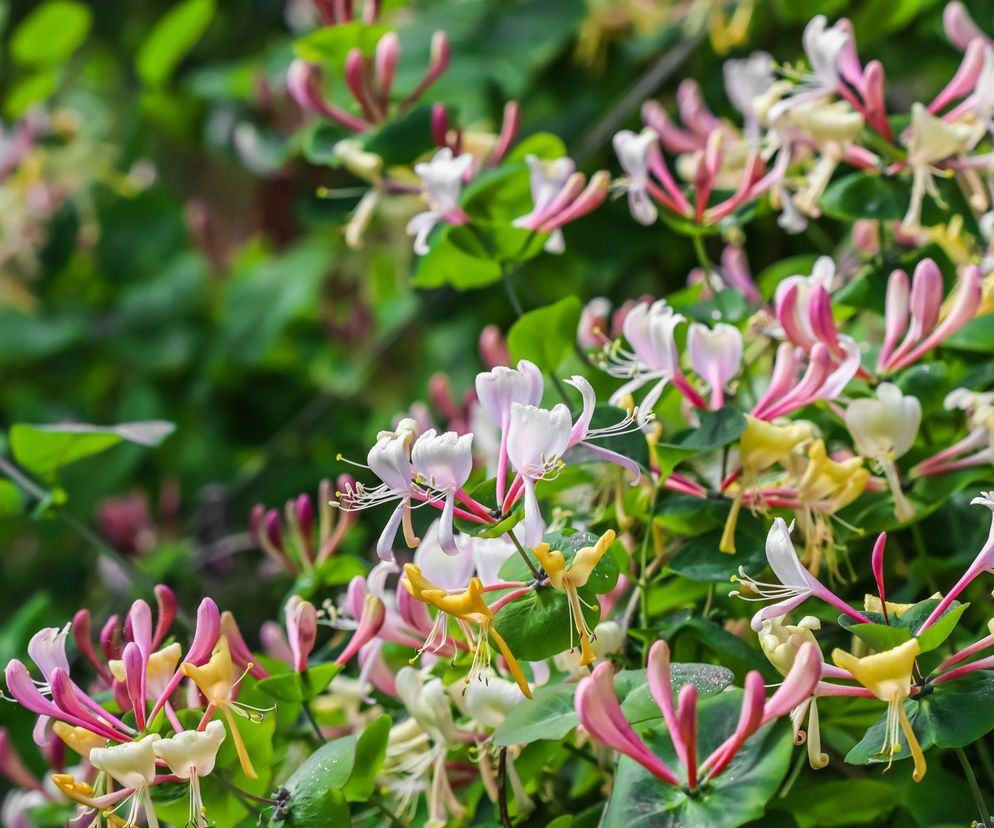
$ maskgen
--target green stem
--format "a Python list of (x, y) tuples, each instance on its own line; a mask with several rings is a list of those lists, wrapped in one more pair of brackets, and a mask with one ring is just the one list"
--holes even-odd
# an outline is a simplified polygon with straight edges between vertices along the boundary
[(543, 576), (535, 566), (520, 542), (516, 537), (512, 529), (506, 533), (511, 540), (522, 558), (537, 581), (543, 580)]
[(501, 263), (501, 278), (510, 303), (517, 317), (520, 318), (524, 315), (524, 310), (515, 288), (511, 277), (512, 272), (505, 263)]
[[(648, 583), (646, 579), (648, 567), (647, 562), (648, 546), (652, 531), (652, 524), (659, 491), (659, 484), (654, 486), (653, 495), (645, 530), (640, 546), (639, 577), (640, 625), (642, 629), (648, 628)], [(643, 642), (643, 662), (647, 665), (649, 642)]]
[(992, 828), (994, 825), (980, 789), (971, 765), (964, 751), (960, 748), (955, 748), (955, 753), (959, 759), (979, 812), (981, 816), (981, 823), (984, 828)]
[(305, 717), (310, 725), (319, 743), (323, 744), (327, 742), (319, 726), (310, 707), (309, 701), (303, 704), (302, 706)]
[(512, 824), (509, 816), (507, 800), (507, 748), (502, 748), (499, 753), (497, 775), (498, 797), (498, 803), (501, 825), (505, 828), (511, 828)]

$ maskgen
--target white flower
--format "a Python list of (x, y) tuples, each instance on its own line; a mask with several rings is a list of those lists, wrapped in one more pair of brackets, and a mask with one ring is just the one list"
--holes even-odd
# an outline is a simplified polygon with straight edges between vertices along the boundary
[(62, 669), (65, 673), (69, 674), (69, 665), (65, 647), (70, 625), (66, 624), (63, 628), (43, 628), (33, 635), (28, 644), (27, 648), (29, 656), (44, 676), (47, 682), (56, 668)]
[(408, 235), (414, 236), (414, 251), (419, 255), (425, 255), (428, 251), (427, 238), (437, 223), (445, 218), (447, 214), (460, 212), (459, 201), (465, 175), (469, 172), (474, 162), (473, 156), (467, 152), (454, 158), (452, 150), (447, 147), (438, 151), (429, 162), (423, 162), (415, 165), (415, 173), (421, 178), (424, 193), (429, 209), (412, 217), (406, 228)]
[[(560, 193), (575, 170), (575, 163), (568, 157), (549, 160), (541, 159), (531, 153), (524, 157), (530, 171), (530, 189), (534, 208), (529, 213), (514, 220), (512, 224), (516, 227), (529, 227), (532, 220), (544, 212)], [(550, 236), (544, 247), (547, 252), (562, 253), (565, 248), (562, 231), (558, 228)]]
[(516, 683), (500, 678), (493, 678), (488, 683), (474, 682), (466, 688), (464, 700), (466, 711), (479, 725), (488, 728), (495, 728), (501, 724), (514, 707), (525, 698)]
[(613, 146), (627, 179), (626, 185), (630, 212), (635, 219), (642, 224), (649, 225), (655, 222), (658, 212), (649, 195), (648, 189), (649, 179), (649, 155), (658, 140), (658, 135), (650, 128), (646, 127), (639, 134), (625, 129), (614, 135)]
[(527, 360), (520, 360), (516, 369), (503, 366), (498, 366), (489, 371), (478, 374), (475, 383), (476, 390), (479, 401), (494, 423), (505, 430), (509, 424), (512, 404), (536, 405), (541, 401), (544, 383), (541, 370), (533, 363)]
[(569, 409), (564, 404), (558, 404), (550, 410), (513, 402), (507, 439), (507, 454), (515, 470), (521, 475), (525, 493), (524, 499), (523, 542), (526, 546), (534, 546), (541, 542), (544, 526), (535, 492), (535, 481), (559, 469), (562, 463), (561, 456), (569, 446), (573, 424)]
[(161, 737), (157, 734), (151, 734), (137, 741), (119, 744), (104, 748), (94, 748), (89, 751), (89, 763), (99, 771), (105, 772), (123, 787), (133, 789), (131, 806), (124, 825), (136, 825), (139, 811), (143, 806), (149, 828), (158, 828), (158, 822), (148, 788), (155, 781), (156, 771), (154, 745)]
[(187, 730), (156, 742), (153, 746), (155, 755), (167, 764), (172, 774), (182, 779), (190, 779), (194, 776), (203, 777), (210, 774), (214, 769), (217, 753), (226, 736), (224, 724), (218, 720), (211, 720), (203, 731)]
[(877, 399), (867, 398), (854, 400), (846, 410), (845, 423), (855, 441), (857, 449), (863, 456), (875, 459), (887, 457), (894, 459), (900, 458), (911, 448), (917, 435), (922, 415), (921, 405), (918, 399), (909, 395), (903, 395), (898, 387), (890, 383), (881, 383), (877, 389)]
[(754, 105), (755, 100), (769, 89), (773, 81), (773, 57), (766, 52), (755, 52), (749, 58), (725, 61), (723, 68), (723, 76), (726, 93), (731, 103), (744, 117), (746, 139), (754, 143), (759, 136), (759, 121)]
[(464, 589), (475, 573), (485, 587), (500, 580), (498, 574), (502, 565), (515, 551), (513, 544), (502, 537), (490, 539), (461, 534), (456, 537), (457, 555), (451, 556), (443, 550), (439, 536), (440, 532), (439, 521), (435, 521), (426, 529), (421, 543), (415, 552), (413, 561), (428, 580), (445, 589)]
[(455, 494), (467, 481), (472, 470), (472, 434), (460, 435), (452, 431), (438, 436), (433, 428), (420, 436), (414, 443), (411, 454), (411, 462), (420, 482), (444, 494), (444, 507), (440, 523), (440, 543), (448, 555), (458, 555), (453, 526)]
[(839, 79), (838, 61), (839, 56), (849, 39), (849, 34), (838, 22), (829, 28), (827, 18), (823, 15), (817, 15), (807, 25), (802, 36), (803, 48), (810, 64), (816, 85), (827, 92), (833, 92), (838, 85)]

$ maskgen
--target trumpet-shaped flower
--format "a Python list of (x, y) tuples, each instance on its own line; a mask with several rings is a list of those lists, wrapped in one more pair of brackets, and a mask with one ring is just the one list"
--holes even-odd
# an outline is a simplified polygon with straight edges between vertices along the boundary
[(832, 656), (836, 666), (848, 670), (858, 682), (868, 689), (879, 699), (887, 703), (888, 707), (884, 741), (879, 752), (888, 754), (888, 768), (893, 759), (893, 754), (901, 749), (899, 730), (903, 732), (914, 759), (913, 779), (918, 782), (924, 777), (927, 767), (923, 753), (905, 711), (904, 701), (910, 695), (913, 668), (920, 651), (918, 638), (913, 638), (889, 650), (858, 658), (840, 649), (835, 649)]
[(732, 325), (720, 323), (711, 328), (698, 323), (694, 323), (689, 326), (687, 341), (687, 348), (691, 363), (695, 372), (709, 383), (711, 390), (711, 409), (721, 408), (724, 403), (724, 387), (738, 372), (742, 360), (743, 340), (740, 331)]
[(150, 734), (137, 741), (112, 746), (105, 748), (96, 748), (90, 751), (89, 761), (97, 770), (105, 772), (125, 788), (131, 789), (132, 805), (125, 822), (126, 826), (136, 826), (139, 812), (143, 807), (149, 828), (158, 828), (158, 822), (148, 788), (154, 783), (156, 775), (154, 745), (161, 737), (157, 734)]
[(650, 225), (656, 221), (658, 212), (649, 194), (650, 154), (658, 151), (658, 135), (652, 128), (646, 128), (637, 134), (627, 129), (620, 131), (613, 137), (613, 146), (626, 177), (625, 182), (629, 208), (633, 218), (641, 224)]
[(214, 768), (218, 751), (226, 736), (224, 725), (219, 721), (215, 720), (208, 723), (203, 731), (187, 730), (178, 733), (171, 737), (156, 741), (153, 746), (155, 756), (165, 762), (174, 776), (189, 781), (190, 793), (190, 811), (187, 825), (191, 828), (207, 828), (208, 823), (200, 788), (200, 780), (211, 773)]
[(464, 681), (467, 686), (478, 678), (486, 682), (493, 674), (490, 638), (494, 640), (512, 676), (526, 697), (531, 698), (531, 691), (522, 671), (504, 639), (493, 627), (493, 613), (484, 599), (483, 585), (478, 578), (471, 578), (466, 590), (454, 594), (439, 588), (425, 578), (418, 567), (408, 563), (404, 568), (404, 576), (401, 580), (402, 587), (413, 597), (435, 607), (441, 614), (436, 622), (444, 625), (449, 617), (474, 624), (479, 627), (472, 643), (474, 659), (469, 673)]
[(232, 660), (227, 638), (221, 635), (208, 662), (200, 666), (185, 661), (181, 666), (182, 673), (194, 681), (212, 709), (220, 710), (229, 725), (238, 757), (244, 773), (251, 779), (258, 778), (241, 735), (232, 716), (232, 711), (255, 723), (262, 719), (264, 711), (235, 701), (235, 690), (244, 674), (239, 674)]
[(855, 400), (849, 405), (845, 413), (845, 422), (860, 454), (876, 462), (884, 470), (895, 504), (895, 514), (902, 522), (914, 516), (914, 509), (902, 490), (899, 476), (895, 461), (908, 451), (916, 439), (922, 415), (921, 405), (916, 397), (902, 394), (898, 387), (890, 383), (882, 383), (878, 386), (876, 399), (866, 398)]
[(576, 629), (581, 656), (579, 666), (585, 666), (595, 661), (595, 655), (590, 645), (593, 634), (583, 614), (584, 600), (578, 595), (578, 590), (586, 585), (594, 569), (615, 541), (615, 532), (609, 529), (593, 545), (580, 548), (568, 564), (561, 550), (552, 550), (548, 543), (543, 543), (535, 547), (533, 551), (548, 576), (550, 585), (566, 593), (571, 616), (571, 651), (573, 647), (572, 629)]
[(458, 555), (455, 539), (453, 524), (456, 493), (467, 481), (472, 470), (472, 434), (459, 435), (452, 431), (438, 436), (433, 428), (418, 437), (411, 450), (411, 462), (419, 482), (444, 495), (444, 507), (440, 521), (439, 541), (448, 555)]
[(790, 538), (791, 530), (782, 518), (775, 518), (766, 540), (766, 553), (767, 561), (777, 579), (776, 583), (765, 583), (748, 576), (740, 566), (738, 578), (750, 595), (738, 590), (732, 594), (749, 601), (775, 601), (771, 605), (764, 607), (754, 614), (751, 623), (752, 628), (758, 632), (762, 629), (764, 621), (781, 617), (799, 606), (810, 597), (819, 598), (862, 624), (868, 621), (865, 616), (854, 610), (826, 587), (801, 564)]
[(444, 221), (453, 224), (463, 224), (469, 219), (459, 206), (459, 199), (464, 181), (474, 165), (474, 157), (467, 152), (455, 157), (451, 149), (445, 147), (437, 151), (430, 162), (423, 162), (415, 165), (415, 172), (421, 179), (424, 193), (429, 209), (414, 216), (407, 225), (407, 233), (414, 237), (414, 252), (419, 255), (427, 255), (428, 249), (427, 238), (438, 223)]

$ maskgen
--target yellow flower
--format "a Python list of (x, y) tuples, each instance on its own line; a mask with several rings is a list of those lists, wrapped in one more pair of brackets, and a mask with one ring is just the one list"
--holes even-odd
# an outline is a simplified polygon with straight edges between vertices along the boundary
[(592, 572), (603, 556), (615, 541), (615, 531), (609, 530), (598, 539), (595, 545), (581, 548), (568, 565), (561, 551), (551, 549), (548, 543), (542, 543), (533, 550), (547, 575), (551, 586), (566, 592), (572, 621), (571, 628), (571, 646), (573, 627), (577, 630), (581, 654), (580, 665), (585, 666), (595, 661), (595, 655), (590, 645), (593, 634), (583, 615), (582, 606), (586, 603), (579, 597), (578, 589), (586, 585)]
[(107, 744), (107, 740), (83, 727), (69, 725), (63, 722), (57, 721), (53, 723), (53, 731), (65, 744), (85, 759), (89, 757), (90, 750), (103, 747)]
[(118, 816), (111, 810), (105, 808), (103, 804), (97, 800), (96, 793), (92, 786), (84, 781), (76, 781), (74, 776), (66, 774), (52, 774), (51, 780), (61, 793), (69, 799), (89, 809), (93, 809), (102, 812), (110, 825), (119, 826), (126, 826), (125, 820)]
[(778, 462), (782, 462), (800, 445), (811, 438), (813, 430), (811, 424), (803, 421), (780, 425), (758, 419), (746, 414), (747, 425), (740, 439), (740, 462), (742, 469), (742, 478), (736, 491), (719, 547), (722, 552), (735, 554), (735, 530), (745, 489), (756, 485), (759, 473)]
[[(864, 597), (864, 610), (868, 612), (874, 612), (879, 614), (883, 614), (883, 607), (879, 597), (867, 593)], [(910, 609), (917, 605), (915, 604), (906, 604), (891, 602), (885, 602), (888, 616), (900, 617)], [(929, 599), (939, 599), (942, 597), (940, 593), (934, 593)]]
[(478, 626), (478, 630), (471, 644), (474, 656), (470, 671), (465, 680), (468, 686), (477, 676), (486, 681), (494, 673), (491, 667), (492, 655), (490, 641), (492, 637), (506, 662), (512, 676), (525, 696), (532, 697), (528, 682), (506, 642), (493, 627), (493, 614), (484, 598), (483, 584), (478, 577), (473, 577), (465, 591), (450, 593), (435, 585), (424, 576), (419, 567), (413, 564), (406, 564), (400, 584), (415, 598), (434, 607), (440, 611), (425, 647), (432, 641), (440, 628), (443, 632), (449, 616)]
[(921, 649), (918, 640), (914, 638), (889, 650), (860, 658), (840, 649), (834, 649), (832, 657), (836, 666), (850, 671), (855, 678), (879, 699), (888, 703), (885, 737), (880, 753), (887, 752), (892, 763), (894, 753), (901, 749), (898, 727), (903, 731), (914, 760), (913, 778), (916, 782), (921, 780), (926, 773), (927, 767), (923, 753), (905, 712), (904, 701), (910, 694), (913, 668)]
[(207, 700), (210, 706), (221, 711), (229, 726), (237, 754), (244, 773), (251, 779), (258, 778), (241, 735), (232, 717), (232, 711), (254, 722), (261, 721), (262, 711), (244, 704), (235, 702), (233, 696), (234, 689), (246, 673), (238, 671), (231, 658), (229, 646), (226, 637), (222, 635), (215, 646), (210, 659), (206, 664), (199, 666), (185, 661), (181, 666), (181, 670), (184, 675), (193, 679)]

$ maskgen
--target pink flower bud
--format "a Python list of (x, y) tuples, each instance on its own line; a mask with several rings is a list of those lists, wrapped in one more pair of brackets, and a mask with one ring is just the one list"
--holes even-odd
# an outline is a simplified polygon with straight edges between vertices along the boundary
[(284, 612), (287, 631), (287, 638), (293, 657), (292, 665), (295, 671), (302, 672), (307, 669), (307, 660), (316, 643), (317, 625), (317, 614), (314, 605), (294, 594), (287, 602)]
[(965, 5), (961, 2), (951, 2), (946, 5), (943, 14), (943, 24), (948, 38), (959, 50), (965, 51), (976, 38), (982, 41), (989, 41), (973, 20)]
[(304, 538), (305, 542), (308, 542), (312, 535), (314, 526), (314, 508), (310, 497), (306, 494), (302, 493), (296, 499), (294, 503), (294, 509), (295, 515), (300, 531)]
[(592, 349), (601, 347), (607, 336), (608, 320), (611, 310), (611, 301), (604, 297), (595, 297), (588, 302), (582, 310), (578, 326), (577, 337), (577, 344), (584, 349)]

